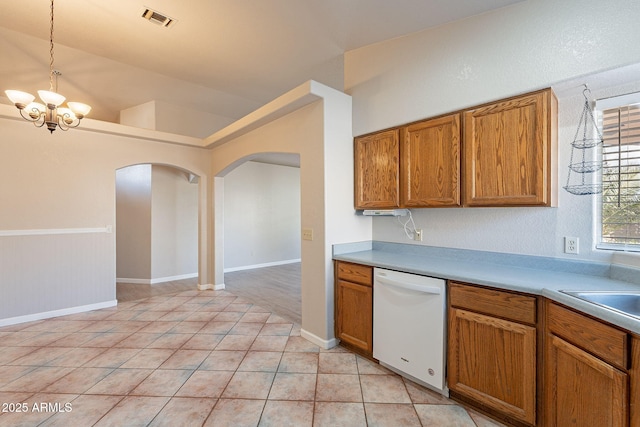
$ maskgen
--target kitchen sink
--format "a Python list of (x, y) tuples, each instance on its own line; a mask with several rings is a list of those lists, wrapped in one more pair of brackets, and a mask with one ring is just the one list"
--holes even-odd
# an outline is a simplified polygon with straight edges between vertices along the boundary
[(564, 293), (601, 306), (633, 317), (640, 318), (640, 291), (635, 292), (633, 291), (561, 291)]

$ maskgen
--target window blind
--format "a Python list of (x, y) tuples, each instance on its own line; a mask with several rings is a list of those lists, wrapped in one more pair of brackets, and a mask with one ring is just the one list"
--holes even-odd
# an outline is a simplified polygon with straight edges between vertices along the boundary
[(604, 139), (602, 149), (602, 180), (603, 188), (601, 206), (601, 243), (614, 246), (633, 246), (640, 251), (640, 105), (636, 104), (607, 109), (602, 111), (602, 134)]

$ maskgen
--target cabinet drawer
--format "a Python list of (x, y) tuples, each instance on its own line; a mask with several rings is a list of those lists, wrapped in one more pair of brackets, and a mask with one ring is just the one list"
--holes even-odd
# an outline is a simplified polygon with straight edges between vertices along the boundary
[(518, 322), (532, 325), (536, 325), (536, 298), (529, 296), (514, 293), (453, 282), (450, 282), (449, 293), (451, 306), (462, 308)]
[(340, 279), (368, 286), (372, 286), (372, 267), (344, 262), (338, 262), (338, 270), (337, 275), (338, 279)]
[(629, 338), (627, 333), (616, 328), (605, 324), (555, 304), (548, 303), (547, 327), (550, 332), (617, 367), (626, 371), (628, 367), (628, 342)]

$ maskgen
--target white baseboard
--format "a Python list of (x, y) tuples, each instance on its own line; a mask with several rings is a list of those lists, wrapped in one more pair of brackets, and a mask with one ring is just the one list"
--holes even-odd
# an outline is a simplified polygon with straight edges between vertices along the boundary
[(216, 284), (218, 285), (210, 284), (198, 284), (197, 286), (198, 290), (204, 291), (207, 290), (223, 290), (226, 288), (225, 284)]
[(56, 310), (9, 318), (4, 319), (0, 319), (0, 327), (39, 320), (62, 316), (106, 308), (112, 307), (117, 305), (117, 300), (113, 300), (100, 303), (86, 305), (67, 308), (65, 309)]
[(323, 339), (314, 334), (311, 333), (301, 328), (301, 336), (311, 342), (315, 344), (324, 349), (329, 349), (337, 346), (339, 341), (335, 338), (328, 340)]
[(294, 259), (264, 263), (244, 266), (227, 268), (224, 269), (224, 273), (239, 271), (248, 270), (267, 267), (282, 265), (297, 263), (301, 262), (300, 258)]
[(173, 281), (194, 278), (198, 278), (198, 273), (191, 273), (187, 274), (151, 279), (145, 279), (123, 278), (116, 278), (116, 283), (138, 284), (151, 285)]

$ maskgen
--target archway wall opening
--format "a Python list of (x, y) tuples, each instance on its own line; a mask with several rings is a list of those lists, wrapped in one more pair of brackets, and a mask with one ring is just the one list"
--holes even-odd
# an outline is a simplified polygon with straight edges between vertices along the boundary
[(224, 236), (224, 273), (288, 264), (300, 264), (300, 177), (299, 158), (298, 154), (282, 153), (264, 153), (243, 163), (225, 175), (224, 210)]
[(187, 170), (166, 165), (152, 164), (138, 164), (116, 170), (116, 276), (119, 283), (153, 284), (196, 277), (198, 273), (198, 186), (199, 177)]
[[(200, 218), (204, 207), (211, 205), (209, 181), (211, 163), (209, 151), (200, 146), (191, 146), (181, 142), (185, 139), (152, 131), (135, 131), (129, 136), (130, 129), (120, 125), (108, 125), (88, 119), (81, 128), (68, 132), (49, 133), (35, 128), (29, 123), (14, 119), (15, 112), (6, 105), (0, 108), (0, 123), (1, 135), (0, 180), (7, 185), (0, 185), (0, 199), (8, 201), (0, 213), (0, 295), (0, 326), (116, 305), (116, 240), (115, 172), (122, 167), (144, 163), (171, 165), (200, 176), (198, 187)], [(205, 240), (199, 237), (199, 257), (206, 257), (208, 249)], [(207, 222), (199, 221), (199, 236), (206, 235)], [(200, 263), (200, 276), (207, 274), (206, 263)]]
[(312, 230), (314, 240), (301, 240), (302, 275), (302, 336), (326, 348), (335, 346), (332, 244), (356, 241), (371, 240), (371, 218), (358, 217), (353, 210), (353, 142), (351, 128), (351, 98), (343, 93), (313, 82), (308, 86), (317, 100), (267, 122), (220, 144), (212, 152), (212, 182), (214, 205), (212, 214), (214, 250), (209, 261), (215, 277), (215, 284), (222, 288), (224, 284), (224, 237), (223, 233), (224, 217), (224, 175), (237, 166), (258, 153), (272, 152), (285, 153), (297, 153), (300, 157), (300, 200), (301, 228)]

